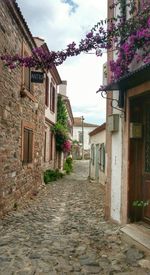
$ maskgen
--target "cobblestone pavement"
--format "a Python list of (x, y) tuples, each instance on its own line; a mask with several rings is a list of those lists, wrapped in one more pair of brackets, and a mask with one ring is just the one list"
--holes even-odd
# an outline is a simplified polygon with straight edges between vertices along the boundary
[(52, 184), (47, 185), (28, 205), (26, 208), (21, 207), (16, 211), (12, 212), (0, 221), (0, 275), (10, 275), (14, 274), (21, 275), (42, 275), (47, 274), (51, 275), (60, 274), (82, 274), (100, 274), (108, 275), (119, 274), (130, 275), (150, 275), (150, 265), (149, 256), (138, 250), (135, 246), (125, 243), (119, 230), (119, 226), (107, 223), (103, 217), (103, 192), (99, 184), (95, 183), (89, 183), (87, 179), (88, 173), (88, 161), (80, 161), (75, 163), (74, 173)]

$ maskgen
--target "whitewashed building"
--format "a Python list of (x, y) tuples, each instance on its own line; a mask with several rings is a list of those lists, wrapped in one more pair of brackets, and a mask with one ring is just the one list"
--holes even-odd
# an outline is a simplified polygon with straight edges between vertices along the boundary
[(90, 139), (90, 147), (91, 145), (90, 154), (89, 171), (89, 175), (90, 179), (94, 180), (100, 183), (104, 186), (106, 181), (106, 161), (105, 154), (106, 136), (106, 123), (103, 124), (99, 126), (91, 132), (89, 133)]
[(84, 121), (83, 117), (74, 117), (73, 134), (73, 140), (78, 142), (80, 147), (80, 156), (82, 156), (82, 152), (84, 153), (84, 157), (89, 158), (90, 156), (90, 142), (89, 133), (94, 130), (94, 129), (98, 127), (98, 125), (85, 122)]

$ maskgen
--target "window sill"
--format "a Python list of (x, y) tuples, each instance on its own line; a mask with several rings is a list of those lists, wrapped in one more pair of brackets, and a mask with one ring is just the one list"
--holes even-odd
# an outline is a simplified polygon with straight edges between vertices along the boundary
[(36, 101), (35, 97), (27, 90), (24, 88), (23, 87), (20, 91), (21, 98), (22, 97), (27, 97), (30, 98), (34, 103)]

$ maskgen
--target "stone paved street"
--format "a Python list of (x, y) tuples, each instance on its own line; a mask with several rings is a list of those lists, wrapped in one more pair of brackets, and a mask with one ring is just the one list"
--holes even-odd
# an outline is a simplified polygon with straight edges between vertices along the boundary
[(48, 185), (40, 191), (38, 195), (28, 203), (26, 207), (19, 207), (16, 211), (12, 212), (0, 221), (0, 275), (10, 275), (14, 274), (21, 275), (42, 275), (47, 274), (51, 275), (60, 274), (82, 274), (102, 274), (146, 275), (150, 275), (150, 266), (149, 255), (145, 255), (144, 252), (140, 251), (134, 246), (125, 242), (119, 230), (119, 226), (105, 222), (103, 215), (103, 192), (99, 184), (88, 181), (88, 161), (79, 161), (75, 163), (74, 171), (71, 175), (63, 177), (63, 179)]

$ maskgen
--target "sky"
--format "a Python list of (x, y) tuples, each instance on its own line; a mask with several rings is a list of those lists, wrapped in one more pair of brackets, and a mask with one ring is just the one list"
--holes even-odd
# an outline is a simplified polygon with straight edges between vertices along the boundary
[[(107, 17), (107, 0), (16, 0), (28, 25), (33, 35), (43, 38), (47, 44), (50, 50), (56, 50), (54, 51), (65, 49), (68, 44), (74, 41), (78, 44), (80, 40), (86, 36), (86, 35), (97, 22)], [(83, 53), (76, 57), (70, 57), (61, 65), (57, 67), (59, 73), (62, 80), (67, 80), (67, 96), (69, 97), (74, 117), (79, 116), (84, 116), (85, 122), (94, 123), (99, 125), (105, 122), (106, 100), (101, 97), (100, 93), (96, 94), (96, 92), (102, 83), (102, 67), (106, 60), (106, 53), (101, 57), (96, 56), (93, 51), (89, 54)]]

